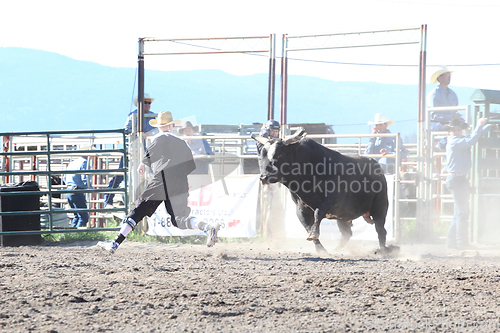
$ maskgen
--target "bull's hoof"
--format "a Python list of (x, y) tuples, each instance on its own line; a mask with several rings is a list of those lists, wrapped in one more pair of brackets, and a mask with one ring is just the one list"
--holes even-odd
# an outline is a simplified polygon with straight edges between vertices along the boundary
[(317, 240), (319, 239), (319, 235), (311, 233), (310, 232), (307, 238), (308, 241), (312, 241)]
[(321, 254), (328, 254), (328, 251), (322, 246), (324, 245), (318, 244), (315, 245), (316, 253)]
[(335, 252), (339, 252), (344, 248), (342, 246), (338, 246), (336, 247), (335, 247), (333, 251)]
[(375, 254), (382, 255), (398, 255), (400, 251), (400, 247), (399, 246), (391, 245), (390, 246), (382, 247), (375, 251)]

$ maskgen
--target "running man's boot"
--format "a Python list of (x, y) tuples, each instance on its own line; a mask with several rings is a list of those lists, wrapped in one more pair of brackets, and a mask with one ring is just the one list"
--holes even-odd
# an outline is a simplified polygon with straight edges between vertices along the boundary
[(110, 254), (114, 254), (116, 250), (117, 250), (119, 245), (117, 242), (107, 240), (109, 241), (101, 241), (97, 243), (97, 246), (104, 250), (108, 251)]
[(217, 234), (221, 227), (219, 223), (216, 223), (212, 225), (208, 225), (207, 230), (205, 230), (205, 234), (207, 235), (207, 244), (206, 242), (207, 247), (213, 247), (217, 240)]

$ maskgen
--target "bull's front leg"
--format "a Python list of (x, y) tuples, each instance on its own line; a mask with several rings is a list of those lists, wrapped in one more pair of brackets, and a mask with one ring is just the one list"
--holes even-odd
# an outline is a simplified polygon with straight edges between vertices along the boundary
[(320, 208), (316, 208), (314, 212), (314, 222), (310, 229), (309, 234), (307, 240), (311, 241), (319, 239), (320, 233), (320, 224), (322, 220), (325, 216), (325, 214)]
[(326, 254), (328, 253), (324, 247), (319, 240), (320, 239), (315, 239), (317, 240), (313, 240), (313, 242), (315, 246), (316, 252), (320, 254)]

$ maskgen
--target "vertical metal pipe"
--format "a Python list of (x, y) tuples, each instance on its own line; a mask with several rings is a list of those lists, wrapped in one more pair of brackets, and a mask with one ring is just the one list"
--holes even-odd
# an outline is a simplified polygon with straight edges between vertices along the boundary
[[(93, 209), (98, 209), (97, 204), (96, 200), (95, 200), (98, 194), (94, 193), (90, 193), (90, 197), (91, 207)], [(97, 171), (98, 167), (98, 163), (97, 156), (95, 153), (94, 155), (90, 157), (90, 158), (92, 162), (92, 169)], [(92, 222), (92, 226), (95, 227), (103, 227), (102, 223), (100, 218), (93, 217)], [(92, 182), (94, 185), (100, 183), (97, 181), (98, 175), (96, 174), (95, 173), (92, 177), (93, 181)], [(98, 225), (95, 225), (97, 221)]]
[(394, 235), (396, 242), (400, 242), (401, 238), (400, 211), (400, 185), (401, 177), (400, 173), (401, 157), (400, 153), (401, 151), (401, 144), (400, 133), (397, 133), (396, 140), (396, 153), (394, 173), (394, 216)]
[(288, 71), (287, 66), (288, 62), (287, 61), (287, 34), (283, 34), (282, 41), (282, 50), (281, 73), (281, 102), (280, 123), (283, 129), (285, 124), (286, 126), (287, 120), (287, 82), (288, 74), (287, 76)]
[(48, 209), (49, 215), (48, 213), (49, 228), (52, 232), (53, 228), (53, 215), (52, 194), (52, 185), (51, 181), (52, 173), (52, 169), (51, 164), (52, 166), (51, 153), (52, 149), (51, 144), (51, 137), (49, 132), (47, 135), (46, 133), (47, 145), (47, 187), (49, 192), (48, 199)]
[(274, 119), (274, 115), (275, 93), (275, 76), (276, 68), (275, 49), (276, 45), (275, 38), (275, 34), (270, 34), (270, 48), (269, 69), (269, 73), (268, 78), (269, 76), (268, 91), (268, 110), (267, 119)]
[[(20, 160), (18, 161), (19, 163), (19, 170), (23, 171), (24, 167), (24, 160)], [(20, 178), (20, 182), (24, 182), (24, 175), (20, 175), (19, 178)]]
[[(124, 186), (126, 190), (123, 194), (123, 199), (125, 206), (125, 211), (128, 212), (129, 202), (129, 197), (128, 193), (133, 191), (132, 189), (131, 191), (130, 181), (127, 170), (128, 170), (128, 166), (129, 164), (127, 151), (126, 144), (126, 135), (124, 130), (123, 129), (122, 136), (123, 147), (121, 151), (123, 160), (123, 165), (122, 167), (126, 170), (124, 171), (123, 172), (124, 182)], [(135, 198), (135, 194), (130, 197)]]
[(417, 219), (416, 223), (417, 237), (421, 242), (425, 236), (426, 215), (424, 211), (425, 206), (424, 202), (426, 195), (424, 171), (425, 163), (424, 151), (425, 129), (425, 95), (426, 85), (425, 81), (426, 59), (426, 49), (427, 25), (422, 25), (421, 28), (420, 54), (419, 67), (418, 104), (417, 127), (417, 173)]
[[(3, 169), (1, 169), (5, 172), (9, 172), (11, 170), (10, 163), (10, 156), (6, 154), (3, 158)], [(10, 136), (3, 136), (3, 144), (2, 142), (3, 147), (3, 151), (4, 153), (8, 153), (10, 149)], [(4, 178), (4, 183), (6, 184), (10, 182), (10, 178), (9, 175), (5, 175)]]
[[(474, 145), (472, 151), (472, 169), (470, 174), (471, 196), (471, 209), (470, 214), (471, 218), (470, 225), (470, 234), (472, 242), (478, 242), (479, 240), (480, 221), (479, 206), (480, 208), (479, 199), (480, 174), (478, 164), (481, 157), (481, 147), (479, 142), (478, 144)], [(469, 124), (473, 124), (473, 129), (474, 129), (480, 114), (480, 109), (479, 105), (474, 105), (474, 116), (471, 115), (471, 106), (467, 104), (466, 113), (466, 122)]]
[(138, 115), (137, 128), (137, 132), (141, 133), (144, 132), (144, 111), (143, 107), (144, 97), (144, 41), (141, 37), (139, 40), (138, 69), (138, 109), (137, 113)]
[(421, 25), (421, 40), (420, 44), (421, 48), (420, 50), (419, 73), (418, 108), (418, 122), (423, 122), (425, 119), (425, 106), (426, 74), (425, 72), (426, 68), (426, 45), (427, 29), (427, 25)]
[[(31, 169), (32, 171), (36, 171), (37, 169), (37, 156), (35, 155), (33, 155), (31, 159)], [(36, 181), (37, 176), (33, 174), (31, 179), (32, 181)]]
[[(434, 212), (433, 209), (433, 197), (434, 189), (438, 187), (439, 181), (433, 181), (433, 174), (435, 169), (434, 162), (434, 153), (435, 151), (433, 143), (435, 139), (435, 135), (430, 129), (430, 113), (427, 107), (425, 111), (425, 118), (424, 123), (425, 135), (422, 140), (423, 158), (423, 166), (422, 168), (425, 172), (423, 178), (423, 190), (424, 188), (423, 207), (422, 214), (426, 214), (422, 217), (421, 237), (424, 242), (428, 237), (432, 229), (432, 224)], [(441, 170), (436, 170), (436, 173), (440, 174)], [(425, 142), (427, 146), (423, 146)]]

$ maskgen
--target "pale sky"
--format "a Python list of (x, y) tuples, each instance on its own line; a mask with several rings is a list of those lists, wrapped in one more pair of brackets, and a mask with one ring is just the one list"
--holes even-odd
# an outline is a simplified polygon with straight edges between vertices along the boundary
[[(447, 65), (453, 72), (451, 85), (500, 90), (499, 24), (500, 4), (497, 0), (413, 0), (285, 1), (262, 0), (244, 1), (207, 0), (183, 1), (127, 0), (45, 1), (1, 0), (2, 18), (0, 22), (0, 47), (20, 47), (50, 51), (76, 59), (95, 62), (106, 66), (125, 67), (137, 67), (137, 42), (140, 37), (181, 38), (277, 35), (278, 56), (280, 56), (281, 35), (327, 34), (381, 30), (385, 29), (427, 26), (427, 65)], [(289, 53), (290, 58), (336, 62), (412, 65), (400, 67), (345, 65), (320, 62), (290, 61), (288, 73), (316, 76), (333, 80), (368, 81), (387, 83), (416, 84), (418, 79), (419, 44), (407, 46), (396, 46), (342, 50)], [(200, 56), (146, 56), (146, 68), (163, 70), (220, 69), (233, 74), (242, 75), (268, 72), (268, 58), (244, 55), (219, 56), (204, 55)], [(427, 69), (427, 81), (437, 68), (432, 67)], [(479, 64), (499, 64), (495, 66), (469, 66)]]

